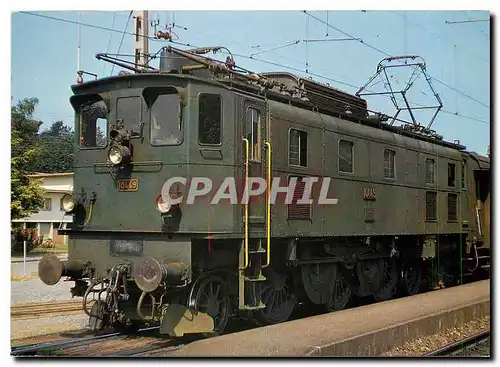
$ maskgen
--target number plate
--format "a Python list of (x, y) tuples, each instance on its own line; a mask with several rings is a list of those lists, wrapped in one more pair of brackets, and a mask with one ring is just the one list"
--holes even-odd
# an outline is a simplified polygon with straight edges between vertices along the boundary
[(117, 190), (121, 192), (134, 192), (138, 190), (138, 179), (121, 179), (117, 181)]
[(140, 240), (110, 240), (110, 249), (111, 255), (116, 256), (123, 255), (140, 256), (143, 251), (143, 242)]
[(368, 187), (363, 189), (363, 199), (366, 200), (376, 200), (376, 192), (375, 188), (371, 187)]

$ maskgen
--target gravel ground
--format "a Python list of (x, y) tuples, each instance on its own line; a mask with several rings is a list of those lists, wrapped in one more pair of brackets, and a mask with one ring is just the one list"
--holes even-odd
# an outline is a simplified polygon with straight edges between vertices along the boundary
[(490, 316), (471, 321), (456, 327), (445, 329), (438, 333), (414, 340), (407, 343), (402, 346), (393, 349), (381, 355), (382, 356), (405, 356), (409, 357), (416, 356), (421, 356), (438, 348), (475, 334), (484, 330), (490, 329)]
[(67, 300), (71, 299), (70, 288), (74, 286), (74, 282), (64, 282), (62, 278), (56, 285), (52, 286), (45, 285), (37, 276), (38, 268), (38, 261), (26, 262), (26, 274), (24, 271), (24, 263), (11, 263), (11, 304), (42, 301), (61, 300)]
[(21, 262), (16, 262), (18, 263), (11, 262), (11, 277), (13, 276), (20, 277), (25, 275), (28, 276), (37, 276), (34, 274), (37, 274), (38, 270), (38, 261), (29, 261), (31, 262), (26, 262), (26, 275), (24, 272), (24, 264)]
[(43, 301), (60, 300), (70, 300), (71, 298), (70, 288), (74, 286), (74, 282), (65, 282), (61, 281), (55, 285), (51, 286), (45, 285), (40, 279), (33, 279), (31, 280), (27, 280), (11, 281), (11, 304)]
[[(67, 300), (71, 300), (70, 288), (74, 286), (74, 282), (65, 282), (61, 280), (56, 285), (52, 286), (45, 285), (37, 276), (38, 266), (38, 261), (26, 262), (26, 272), (24, 272), (24, 263), (11, 263), (11, 304), (38, 302), (46, 301)], [(84, 328), (88, 326), (88, 316), (83, 313), (82, 314), (50, 317), (16, 320), (11, 320), (11, 338), (16, 339)]]
[(86, 328), (88, 325), (88, 316), (82, 312), (83, 313), (77, 315), (61, 316), (49, 317), (33, 319), (15, 320), (11, 320), (11, 339), (19, 339), (54, 333)]

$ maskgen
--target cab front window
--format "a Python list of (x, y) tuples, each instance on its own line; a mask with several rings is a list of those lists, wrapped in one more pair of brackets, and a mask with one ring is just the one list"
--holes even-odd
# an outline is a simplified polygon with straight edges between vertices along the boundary
[(103, 100), (99, 100), (83, 104), (78, 108), (79, 120), (79, 146), (83, 148), (102, 147), (106, 146), (107, 141), (106, 136), (107, 136), (108, 118), (108, 108)]
[(150, 117), (150, 143), (154, 146), (179, 145), (183, 142), (182, 121), (182, 106), (181, 99), (175, 88), (149, 88), (144, 92), (144, 96), (149, 105)]

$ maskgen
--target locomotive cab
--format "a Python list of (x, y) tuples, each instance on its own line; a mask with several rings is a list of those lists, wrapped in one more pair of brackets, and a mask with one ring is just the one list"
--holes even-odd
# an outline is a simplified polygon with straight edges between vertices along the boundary
[[(236, 132), (232, 124), (234, 110), (226, 87), (209, 85), (189, 76), (148, 74), (150, 75), (124, 75), (73, 86), (74, 95), (70, 101), (75, 110), (75, 165), (73, 193), (66, 197), (68, 215), (73, 215), (73, 225), (64, 232), (69, 235), (69, 261), (60, 265), (53, 257), (40, 264), (40, 278), (48, 284), (53, 284), (62, 276), (71, 276), (77, 281), (73, 294), (89, 297), (88, 292), (93, 292), (96, 285), (84, 279), (92, 279), (107, 283), (114, 276), (129, 298), (121, 303), (139, 302), (141, 292), (153, 292), (151, 284), (168, 283), (167, 287), (181, 287), (192, 282), (192, 256), (204, 257), (207, 250), (206, 246), (201, 253), (193, 255), (193, 247), (206, 242), (206, 235), (216, 237), (235, 230), (235, 210), (232, 205), (209, 205), (212, 196), (196, 197), (192, 206), (183, 202), (173, 205), (169, 201), (171, 197), (188, 197), (188, 185), (177, 181), (171, 186), (168, 197), (162, 196), (163, 185), (170, 179), (185, 178), (189, 181), (194, 176), (211, 178), (214, 185), (221, 182), (221, 177), (235, 177), (235, 151), (230, 144)], [(145, 298), (143, 307), (154, 307), (154, 301)], [(224, 136), (222, 131), (223, 116), (227, 117), (224, 126)], [(125, 286), (133, 278), (136, 284)], [(206, 326), (200, 331), (211, 331)], [(140, 289), (134, 295), (134, 287)]]

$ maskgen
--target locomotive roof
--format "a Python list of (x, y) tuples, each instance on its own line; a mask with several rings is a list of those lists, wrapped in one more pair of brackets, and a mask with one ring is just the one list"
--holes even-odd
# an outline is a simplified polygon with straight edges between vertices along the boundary
[(469, 152), (470, 156), (477, 162), (480, 169), (483, 170), (490, 170), (490, 157), (479, 155), (478, 153), (474, 152)]
[[(287, 72), (254, 73), (236, 65), (229, 50), (224, 47), (206, 47), (189, 50), (182, 50), (169, 46), (161, 49), (160, 62), (160, 68), (156, 69), (148, 65), (139, 65), (104, 54), (97, 54), (95, 58), (112, 63), (134, 72), (120, 72), (121, 75), (108, 77), (71, 86), (72, 90), (76, 95), (95, 92), (99, 92), (99, 87), (109, 83), (106, 87), (106, 91), (112, 91), (112, 82), (119, 83), (123, 81), (142, 80), (150, 86), (161, 85), (165, 78), (178, 79), (188, 79), (192, 81), (214, 85), (258, 97), (279, 102), (354, 122), (424, 141), (458, 150), (465, 150), (466, 147), (455, 143), (444, 141), (442, 137), (422, 125), (407, 123), (400, 126), (393, 126), (396, 115), (390, 123), (386, 123), (390, 117), (381, 113), (369, 110), (366, 101), (358, 96), (342, 91), (328, 84), (324, 84), (314, 81), (310, 78), (302, 78)], [(210, 51), (216, 52), (220, 50), (225, 50), (230, 54), (224, 63), (202, 55)], [(83, 76), (83, 71), (79, 71), (79, 75)]]
[[(264, 92), (258, 86), (227, 78), (216, 78), (210, 79), (204, 78), (194, 75), (163, 72), (134, 73), (130, 73), (93, 80), (80, 84), (71, 85), (72, 90), (75, 95), (90, 93), (94, 93), (102, 86), (106, 85), (111, 87), (113, 83), (117, 83), (131, 81), (141, 81), (146, 84), (155, 85), (155, 84), (162, 85), (166, 79), (183, 79), (217, 86), (225, 89), (237, 91), (291, 105), (307, 110), (315, 110), (320, 113), (338, 117), (342, 119), (388, 131), (418, 140), (424, 141), (458, 150), (466, 150), (465, 146), (442, 140), (438, 140), (430, 136), (416, 133), (405, 129), (401, 126), (393, 126), (379, 121), (350, 114), (324, 106), (318, 107), (309, 101), (291, 97), (273, 90), (267, 90)], [(339, 92), (359, 100), (364, 101), (360, 98), (341, 91)], [(283, 73), (273, 73), (282, 75), (286, 74), (296, 78), (293, 74)], [(362, 105), (358, 105), (354, 107), (359, 109)]]

